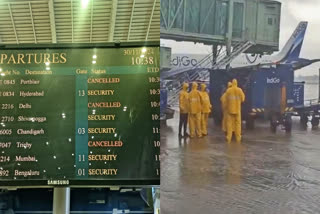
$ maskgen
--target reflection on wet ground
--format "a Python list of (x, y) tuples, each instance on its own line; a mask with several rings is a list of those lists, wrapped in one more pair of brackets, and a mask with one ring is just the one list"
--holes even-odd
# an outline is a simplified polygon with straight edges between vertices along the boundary
[[(243, 141), (239, 145), (235, 141), (230, 144), (225, 143), (223, 134), (219, 128), (213, 126), (208, 129), (212, 130), (207, 137), (198, 139), (185, 139), (179, 140), (177, 132), (178, 122), (177, 118), (169, 120), (167, 126), (161, 127), (161, 214), (168, 214), (243, 214), (249, 214), (253, 213), (262, 214), (287, 214), (320, 213), (320, 130), (305, 129), (300, 128), (298, 119), (294, 121), (293, 132), (289, 135), (279, 129), (276, 134), (271, 134), (268, 123), (259, 123), (253, 131), (243, 130)], [(208, 123), (213, 124), (212, 120)]]

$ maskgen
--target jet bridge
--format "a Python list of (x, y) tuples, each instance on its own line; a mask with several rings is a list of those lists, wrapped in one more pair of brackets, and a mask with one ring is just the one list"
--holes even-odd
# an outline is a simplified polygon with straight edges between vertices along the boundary
[(161, 16), (160, 37), (164, 39), (170, 39), (178, 41), (189, 41), (202, 43), (215, 46), (228, 44), (227, 45), (231, 46), (240, 42), (252, 41), (255, 45), (246, 50), (246, 53), (271, 53), (278, 50), (279, 46), (280, 17), (281, 13), (281, 3), (273, 0), (182, 0), (161, 0)]

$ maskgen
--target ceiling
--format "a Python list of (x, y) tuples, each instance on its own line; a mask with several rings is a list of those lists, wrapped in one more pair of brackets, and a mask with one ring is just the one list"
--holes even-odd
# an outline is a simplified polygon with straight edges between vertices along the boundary
[(0, 0), (0, 44), (63, 43), (98, 43), (120, 41), (159, 41), (160, 35), (160, 0)]

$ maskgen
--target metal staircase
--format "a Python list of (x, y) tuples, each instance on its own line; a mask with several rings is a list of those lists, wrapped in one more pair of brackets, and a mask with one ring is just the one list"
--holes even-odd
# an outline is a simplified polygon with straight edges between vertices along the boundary
[(163, 75), (161, 75), (161, 78), (164, 79), (176, 77), (180, 78), (173, 78), (178, 82), (178, 86), (175, 91), (168, 95), (168, 105), (174, 106), (178, 104), (178, 100), (179, 94), (182, 88), (182, 84), (185, 82), (191, 82), (199, 80), (205, 81), (209, 79), (210, 74), (208, 70), (221, 69), (225, 66), (229, 64), (238, 56), (245, 51), (251, 47), (254, 43), (250, 41), (246, 41), (244, 42), (240, 42), (233, 46), (232, 53), (228, 56), (226, 50), (218, 56), (214, 62), (212, 61), (213, 53), (209, 54), (199, 61), (197, 65), (191, 68), (177, 69), (173, 69), (167, 72)]

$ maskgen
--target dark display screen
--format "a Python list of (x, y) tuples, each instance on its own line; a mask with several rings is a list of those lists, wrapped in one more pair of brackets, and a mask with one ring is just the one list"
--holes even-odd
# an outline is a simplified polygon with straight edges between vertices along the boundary
[(9, 185), (147, 185), (159, 185), (160, 173), (159, 155), (160, 151), (160, 130), (159, 47), (140, 47), (138, 48), (92, 48), (40, 49), (2, 50), (0, 54), (0, 116), (1, 120), (0, 129), (0, 186)]

